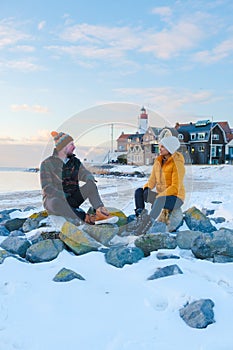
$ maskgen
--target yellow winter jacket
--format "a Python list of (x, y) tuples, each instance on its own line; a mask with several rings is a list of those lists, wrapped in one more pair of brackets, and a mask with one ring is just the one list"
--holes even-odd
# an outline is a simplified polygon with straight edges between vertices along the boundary
[(168, 158), (162, 165), (162, 156), (159, 156), (155, 159), (151, 174), (147, 183), (142, 187), (144, 188), (149, 187), (152, 191), (155, 187), (158, 196), (171, 196), (171, 195), (179, 197), (183, 202), (185, 198), (185, 189), (183, 184), (185, 172), (184, 162), (184, 158), (182, 154), (178, 152), (176, 152)]

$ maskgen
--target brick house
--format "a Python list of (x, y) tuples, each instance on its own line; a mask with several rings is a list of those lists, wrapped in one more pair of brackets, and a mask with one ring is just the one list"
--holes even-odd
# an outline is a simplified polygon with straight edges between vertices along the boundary
[(131, 135), (132, 134), (125, 134), (123, 131), (122, 133), (118, 138), (116, 141), (117, 141), (117, 151), (120, 152), (127, 152), (129, 147), (129, 143), (128, 140)]

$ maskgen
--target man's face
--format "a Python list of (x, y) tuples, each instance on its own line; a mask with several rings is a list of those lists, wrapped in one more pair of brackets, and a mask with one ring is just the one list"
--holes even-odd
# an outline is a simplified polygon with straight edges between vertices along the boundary
[(66, 156), (71, 156), (73, 153), (76, 147), (75, 146), (73, 141), (71, 141), (65, 148), (65, 152)]

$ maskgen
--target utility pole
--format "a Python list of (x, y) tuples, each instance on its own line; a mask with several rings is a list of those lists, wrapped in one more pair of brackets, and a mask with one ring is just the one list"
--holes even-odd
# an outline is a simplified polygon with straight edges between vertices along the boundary
[(212, 163), (212, 140), (213, 142), (212, 137), (213, 121), (213, 115), (212, 118), (211, 124), (210, 137), (210, 166)]
[(112, 122), (111, 127), (111, 153), (113, 153), (113, 128), (114, 124)]

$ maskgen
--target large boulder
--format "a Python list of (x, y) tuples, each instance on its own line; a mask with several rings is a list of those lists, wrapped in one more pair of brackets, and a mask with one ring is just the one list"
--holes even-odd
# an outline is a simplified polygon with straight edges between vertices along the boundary
[(214, 302), (210, 299), (201, 299), (188, 304), (181, 309), (179, 310), (181, 318), (185, 321), (187, 325), (193, 328), (197, 328), (200, 329), (205, 328), (210, 324), (214, 323), (215, 322), (214, 317), (213, 306), (214, 308)]
[(135, 246), (139, 248), (144, 252), (145, 256), (149, 256), (152, 251), (156, 251), (159, 249), (175, 249), (177, 245), (176, 238), (175, 236), (168, 233), (163, 233), (161, 234), (146, 234), (139, 237), (135, 240)]
[(16, 230), (21, 229), (23, 225), (26, 220), (25, 218), (13, 218), (15, 219), (10, 219), (5, 222), (5, 226), (8, 231), (12, 231)]
[(64, 246), (62, 242), (59, 240), (55, 240), (47, 239), (34, 244), (29, 248), (27, 250), (26, 254), (26, 258), (29, 262), (33, 263), (37, 263), (50, 261), (55, 259), (59, 254), (62, 250)]
[(40, 211), (42, 212), (35, 213), (31, 215), (31, 216), (27, 218), (23, 224), (22, 228), (24, 232), (28, 232), (38, 228), (40, 226), (40, 222), (46, 218), (47, 218), (48, 214), (47, 211)]
[(0, 245), (0, 247), (13, 254), (17, 254), (24, 258), (26, 255), (27, 250), (30, 246), (31, 244), (26, 238), (18, 236), (8, 236)]
[(203, 234), (195, 239), (192, 244), (191, 249), (193, 253), (197, 258), (204, 259), (209, 259), (214, 258), (217, 256), (223, 256), (233, 258), (233, 230), (229, 229), (224, 229), (224, 228), (217, 231), (207, 234)]
[(181, 208), (177, 208), (179, 209), (174, 209), (171, 211), (167, 209), (163, 209), (158, 219), (157, 220), (166, 224), (166, 231), (169, 232), (173, 232), (177, 231), (180, 226), (182, 226), (183, 222), (183, 214)]
[(176, 236), (176, 238), (177, 244), (180, 249), (191, 249), (193, 243), (195, 239), (203, 234), (201, 231), (183, 230), (185, 231), (179, 231)]
[(80, 227), (78, 227), (67, 221), (63, 225), (59, 234), (59, 238), (76, 254), (79, 255), (87, 253), (93, 251), (97, 251), (98, 249), (101, 245)]
[(200, 231), (206, 233), (212, 232), (216, 230), (216, 229), (212, 224), (207, 216), (203, 214), (200, 210), (195, 207), (192, 207), (185, 211), (184, 219), (189, 229), (195, 231)]
[(118, 234), (119, 230), (119, 228), (117, 225), (113, 224), (106, 224), (90, 225), (86, 224), (83, 228), (84, 231), (86, 232), (93, 238), (97, 241), (106, 246), (108, 246), (109, 243), (112, 239), (114, 237)]
[(137, 262), (144, 257), (143, 251), (140, 249), (136, 247), (113, 247), (108, 250), (105, 254), (105, 256), (106, 262), (116, 267), (121, 268), (126, 264), (132, 264)]

